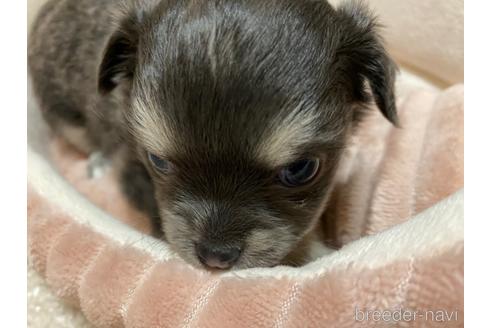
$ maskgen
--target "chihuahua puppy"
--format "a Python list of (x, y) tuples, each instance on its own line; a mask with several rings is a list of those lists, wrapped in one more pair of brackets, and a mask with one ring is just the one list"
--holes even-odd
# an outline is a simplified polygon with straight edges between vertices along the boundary
[(180, 256), (195, 266), (216, 269), (233, 269), (284, 264), (300, 265), (310, 259), (322, 239), (318, 225), (333, 187), (335, 174), (346, 144), (369, 102), (373, 101), (388, 120), (397, 124), (394, 94), (395, 66), (383, 47), (374, 18), (360, 2), (351, 2), (335, 9), (325, 0), (50, 0), (41, 10), (31, 31), (28, 53), (29, 69), (43, 115), (53, 131), (87, 154), (98, 150), (111, 160), (120, 173), (122, 188), (133, 203), (156, 220), (163, 237)]

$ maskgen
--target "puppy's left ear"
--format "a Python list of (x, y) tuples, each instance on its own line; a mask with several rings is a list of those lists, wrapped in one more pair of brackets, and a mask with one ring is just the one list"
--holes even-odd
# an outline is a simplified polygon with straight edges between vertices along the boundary
[(349, 77), (353, 86), (353, 96), (357, 102), (367, 102), (368, 98), (365, 86), (366, 81), (370, 88), (374, 101), (384, 116), (397, 127), (399, 125), (395, 103), (394, 86), (396, 66), (387, 53), (383, 45), (381, 38), (378, 33), (378, 25), (375, 18), (361, 1), (349, 1), (341, 5), (337, 10), (341, 24), (339, 26), (340, 43), (336, 55), (348, 62), (349, 69), (344, 72), (350, 76)]
[(115, 28), (113, 33), (108, 40), (99, 65), (98, 82), (98, 90), (102, 95), (110, 92), (120, 83), (125, 80), (131, 81), (134, 74), (137, 61), (137, 53), (142, 26), (145, 20), (159, 4), (160, 0), (129, 0), (120, 4), (113, 13), (113, 17)]
[(98, 81), (98, 90), (102, 95), (110, 92), (123, 80), (130, 80), (132, 79), (136, 63), (136, 58), (138, 39), (138, 31), (137, 24), (132, 16), (127, 16), (119, 22), (116, 30), (110, 37), (103, 54), (99, 68)]

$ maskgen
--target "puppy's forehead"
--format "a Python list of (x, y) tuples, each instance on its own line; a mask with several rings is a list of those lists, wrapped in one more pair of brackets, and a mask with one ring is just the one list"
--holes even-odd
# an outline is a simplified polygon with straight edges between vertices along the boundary
[[(270, 5), (257, 1), (237, 1), (197, 2), (192, 1), (186, 6), (180, 2), (174, 4), (172, 16), (166, 10), (159, 14), (141, 42), (139, 61), (137, 68), (133, 112), (136, 134), (147, 144), (160, 153), (175, 153), (187, 148), (206, 152), (227, 153), (242, 152), (248, 157), (253, 157), (270, 165), (280, 164), (291, 158), (303, 144), (316, 138), (325, 122), (326, 115), (321, 115), (321, 108), (326, 102), (329, 77), (329, 63), (332, 53), (326, 35), (326, 27), (315, 24), (322, 16), (324, 20), (330, 7), (322, 2), (272, 1)], [(199, 8), (189, 11), (191, 2), (200, 4)]]
[(200, 106), (196, 108), (197, 114), (190, 110), (183, 110), (182, 115), (171, 115), (177, 111), (166, 111), (163, 104), (158, 102), (146, 101), (137, 98), (134, 102), (132, 114), (132, 126), (135, 134), (149, 151), (165, 156), (174, 157), (184, 153), (196, 155), (200, 154), (208, 158), (228, 156), (230, 160), (247, 158), (271, 167), (282, 165), (294, 160), (305, 152), (308, 145), (321, 144), (328, 144), (339, 139), (343, 132), (343, 125), (338, 118), (333, 118), (327, 129), (326, 118), (322, 108), (315, 108), (303, 109), (302, 104), (295, 105), (291, 103), (289, 108), (282, 108), (281, 105), (256, 104), (228, 110), (220, 110), (218, 105), (205, 109)]

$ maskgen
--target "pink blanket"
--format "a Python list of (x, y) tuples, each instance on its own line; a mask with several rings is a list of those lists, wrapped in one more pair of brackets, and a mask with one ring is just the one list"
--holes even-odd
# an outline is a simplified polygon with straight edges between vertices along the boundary
[[(149, 232), (149, 224), (144, 216), (128, 206), (120, 194), (111, 172), (99, 179), (89, 180), (85, 177), (86, 159), (56, 141), (53, 145), (52, 158), (62, 175), (97, 207), (88, 202), (60, 179), (47, 179), (46, 175), (54, 174), (48, 163), (31, 164), (28, 193), (28, 244), (30, 264), (45, 277), (57, 295), (79, 307), (91, 322), (100, 327), (376, 327), (384, 326), (421, 327), (463, 327), (463, 229), (459, 188), (463, 187), (463, 86), (457, 86), (440, 93), (418, 91), (399, 101), (402, 129), (393, 128), (375, 111), (362, 126), (346, 154), (334, 196), (328, 205), (324, 220), (327, 242), (343, 246), (339, 251), (300, 268), (281, 267), (246, 270), (214, 274), (192, 268), (168, 250), (165, 244), (135, 231)], [(107, 213), (126, 224), (113, 220)]]

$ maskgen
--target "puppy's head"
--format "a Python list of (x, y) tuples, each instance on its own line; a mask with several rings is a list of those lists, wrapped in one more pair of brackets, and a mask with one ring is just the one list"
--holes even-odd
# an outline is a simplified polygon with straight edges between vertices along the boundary
[(192, 264), (222, 268), (278, 265), (315, 226), (323, 210), (331, 189), (333, 176), (348, 136), (361, 113), (355, 105), (369, 102), (367, 89), (384, 116), (395, 124), (397, 119), (393, 93), (394, 65), (387, 55), (376, 32), (373, 19), (362, 6), (350, 4), (335, 10), (325, 0), (313, 1), (284, 0), (264, 1), (221, 0), (213, 1), (184, 1), (170, 0), (128, 10), (118, 29), (110, 40), (101, 64), (99, 87), (103, 94), (116, 92), (121, 83), (130, 85), (129, 105), (125, 114), (137, 153), (152, 177), (167, 240), (180, 255)]

